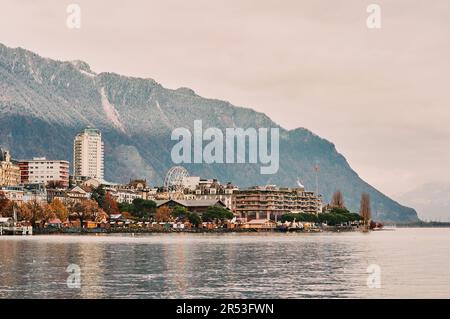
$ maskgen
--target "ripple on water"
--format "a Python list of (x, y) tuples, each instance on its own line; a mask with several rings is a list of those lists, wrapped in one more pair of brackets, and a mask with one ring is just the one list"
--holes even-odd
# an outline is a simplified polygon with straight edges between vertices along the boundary
[[(450, 297), (450, 276), (443, 276), (450, 264), (450, 229), (399, 229), (391, 232), (375, 232), (368, 235), (359, 233), (281, 234), (173, 234), (128, 235), (0, 237), (0, 297), (41, 298), (326, 298), (369, 297)], [(378, 264), (381, 270), (381, 289), (370, 289), (367, 285), (367, 267), (371, 264)], [(66, 271), (69, 264), (77, 264), (81, 270), (81, 289), (68, 289), (67, 280), (69, 275)]]

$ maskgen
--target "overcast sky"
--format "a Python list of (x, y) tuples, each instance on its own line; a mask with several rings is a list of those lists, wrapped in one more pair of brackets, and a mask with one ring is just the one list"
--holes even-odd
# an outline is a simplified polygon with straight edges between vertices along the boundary
[[(171, 0), (121, 1), (1, 0), (0, 15), (0, 42), (11, 47), (21, 46), (43, 56), (64, 60), (80, 59), (89, 63), (95, 72), (110, 71), (126, 75), (152, 78), (168, 88), (190, 87), (202, 96), (224, 99), (236, 105), (250, 107), (265, 113), (285, 128), (305, 127), (333, 142), (361, 177), (384, 192), (394, 197), (427, 182), (450, 180), (450, 0), (398, 0), (392, 1), (338, 0), (281, 1), (277, 0)], [(75, 2), (81, 6), (81, 29), (69, 29), (66, 25), (66, 6)], [(367, 6), (372, 3), (381, 5), (381, 29), (367, 29)]]

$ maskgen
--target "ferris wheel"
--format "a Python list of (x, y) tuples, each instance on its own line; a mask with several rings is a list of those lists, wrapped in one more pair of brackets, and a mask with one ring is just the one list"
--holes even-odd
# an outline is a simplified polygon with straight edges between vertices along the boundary
[(171, 168), (170, 168), (165, 177), (164, 183), (164, 187), (169, 191), (174, 191), (178, 192), (183, 190), (183, 180), (184, 178), (189, 176), (189, 173), (184, 167), (180, 166), (176, 166)]

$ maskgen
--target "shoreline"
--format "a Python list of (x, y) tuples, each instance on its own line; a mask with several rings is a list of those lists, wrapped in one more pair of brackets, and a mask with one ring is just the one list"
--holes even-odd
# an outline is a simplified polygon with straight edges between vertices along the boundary
[(392, 227), (388, 226), (383, 228), (365, 231), (361, 228), (351, 227), (333, 227), (309, 229), (308, 230), (300, 229), (244, 229), (229, 229), (225, 228), (213, 229), (186, 229), (182, 230), (172, 229), (133, 229), (127, 228), (107, 229), (103, 228), (81, 229), (70, 228), (64, 229), (45, 229), (37, 228), (33, 229), (32, 235), (12, 234), (4, 234), (0, 237), (7, 236), (26, 236), (59, 235), (69, 236), (92, 235), (98, 235), (121, 234), (125, 235), (154, 234), (228, 234), (232, 233), (253, 234), (259, 233), (270, 234), (298, 233), (305, 234), (334, 233), (350, 233), (355, 232), (366, 233), (384, 231), (394, 231), (397, 229), (410, 229), (414, 228), (421, 229), (437, 229), (450, 228), (450, 227), (423, 226), (418, 226), (412, 225), (408, 226), (404, 225), (398, 226)]
[[(302, 233), (306, 234), (329, 233), (352, 232), (363, 232), (363, 230), (359, 228), (352, 229), (346, 228), (333, 228), (323, 229), (305, 230), (295, 229), (291, 230), (279, 229), (229, 229), (203, 229), (181, 230), (147, 229), (116, 229), (112, 230), (94, 229), (81, 229), (66, 231), (68, 230), (47, 230), (37, 229), (33, 230), (33, 235), (87, 235), (110, 234), (219, 234), (242, 233)], [(380, 231), (379, 229), (374, 231)]]

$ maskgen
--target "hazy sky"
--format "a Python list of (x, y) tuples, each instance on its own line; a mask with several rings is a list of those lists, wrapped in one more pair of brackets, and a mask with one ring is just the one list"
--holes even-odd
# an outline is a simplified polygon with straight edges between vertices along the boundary
[[(152, 78), (169, 88), (190, 87), (200, 95), (227, 100), (236, 105), (251, 107), (266, 114), (286, 128), (305, 127), (334, 142), (360, 176), (389, 195), (397, 195), (427, 182), (450, 181), (450, 0), (398, 0), (392, 1), (338, 0), (281, 1), (277, 0), (177, 0), (121, 1), (1, 0), (0, 15), (0, 42), (11, 47), (21, 46), (44, 56), (64, 60), (80, 59), (89, 63), (95, 72), (111, 71), (126, 75)], [(382, 6), (382, 29), (368, 29), (366, 8), (372, 2)], [(69, 29), (66, 25), (66, 6), (75, 2), (81, 6), (81, 29)]]

